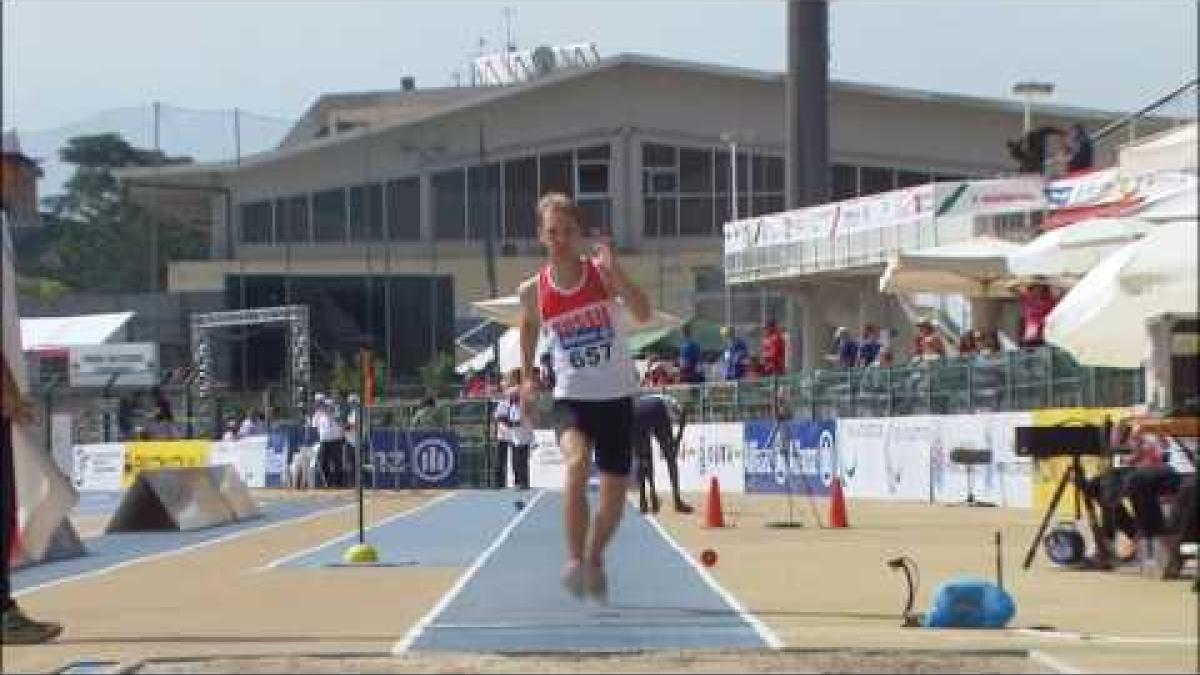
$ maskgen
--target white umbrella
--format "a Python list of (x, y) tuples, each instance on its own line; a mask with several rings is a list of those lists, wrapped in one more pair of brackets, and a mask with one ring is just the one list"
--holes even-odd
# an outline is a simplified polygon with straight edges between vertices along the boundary
[(1045, 335), (1047, 340), (1071, 352), (1080, 363), (1093, 366), (1138, 367), (1147, 355), (1149, 340), (1145, 323), (1151, 318), (1168, 313), (1195, 313), (1197, 309), (1197, 220), (1177, 221), (1160, 226), (1141, 240), (1127, 246), (1103, 260), (1069, 292), (1047, 318)]
[(892, 258), (880, 279), (880, 291), (887, 293), (919, 293), (960, 294), (972, 297), (1011, 297), (1015, 294), (1003, 283), (1012, 277), (1007, 265), (1007, 256), (1018, 248), (1018, 244), (989, 237), (979, 237), (972, 239), (926, 250), (899, 253)]
[(1093, 218), (1061, 227), (1041, 235), (1011, 253), (1008, 257), (1008, 267), (1012, 274), (1021, 277), (1046, 276), (1067, 276), (1082, 277), (1101, 260), (1142, 237), (1157, 225), (1146, 221), (1134, 218)]

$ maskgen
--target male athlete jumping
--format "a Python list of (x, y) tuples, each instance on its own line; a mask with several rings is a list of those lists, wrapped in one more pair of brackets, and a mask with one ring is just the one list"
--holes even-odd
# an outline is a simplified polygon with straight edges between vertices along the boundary
[[(646, 294), (628, 276), (608, 243), (596, 245), (594, 258), (583, 256), (580, 210), (565, 194), (548, 192), (538, 203), (538, 235), (547, 252), (547, 262), (538, 274), (520, 285), (521, 403), (531, 420), (536, 396), (535, 353), (540, 330), (547, 330), (554, 368), (553, 417), (565, 463), (564, 512), (568, 557), (562, 584), (577, 599), (589, 595), (600, 601), (607, 600), (607, 582), (604, 571), (604, 550), (619, 523), (624, 505), (630, 467), (635, 369), (627, 347), (627, 331), (616, 302), (622, 300), (636, 321), (647, 321), (653, 314)], [(586, 491), (593, 448), (600, 481), (600, 502), (590, 528)]]

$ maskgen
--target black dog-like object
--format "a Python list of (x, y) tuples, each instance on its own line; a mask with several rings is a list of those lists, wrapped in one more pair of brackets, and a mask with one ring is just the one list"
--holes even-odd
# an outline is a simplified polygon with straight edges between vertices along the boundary
[[(680, 513), (692, 513), (694, 508), (684, 502), (680, 494), (678, 462), (678, 457), (686, 423), (686, 412), (676, 399), (666, 394), (642, 394), (635, 401), (632, 445), (635, 464), (635, 476), (639, 489), (639, 505), (642, 513), (659, 512), (660, 502), (655, 488), (652, 438), (657, 441), (668, 470), (675, 510)], [(678, 424), (678, 431), (673, 430)]]

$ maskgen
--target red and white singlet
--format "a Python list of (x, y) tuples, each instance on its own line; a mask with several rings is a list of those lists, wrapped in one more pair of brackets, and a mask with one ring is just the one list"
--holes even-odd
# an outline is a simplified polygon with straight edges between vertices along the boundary
[(537, 298), (543, 329), (548, 332), (555, 376), (554, 399), (607, 400), (631, 396), (636, 388), (636, 371), (627, 346), (627, 330), (614, 298), (604, 284), (599, 271), (592, 260), (585, 260), (582, 281), (573, 289), (560, 289), (554, 284), (549, 265), (542, 268), (537, 280)]

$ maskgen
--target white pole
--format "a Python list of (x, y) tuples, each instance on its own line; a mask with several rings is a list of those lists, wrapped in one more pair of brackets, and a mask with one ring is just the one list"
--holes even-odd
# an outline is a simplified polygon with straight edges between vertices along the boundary
[[(738, 221), (738, 197), (737, 174), (737, 140), (730, 140), (730, 183), (731, 205), (731, 221)], [(725, 298), (724, 303), (725, 326), (731, 326), (732, 320), (732, 306), (731, 287), (726, 277), (723, 281)]]

